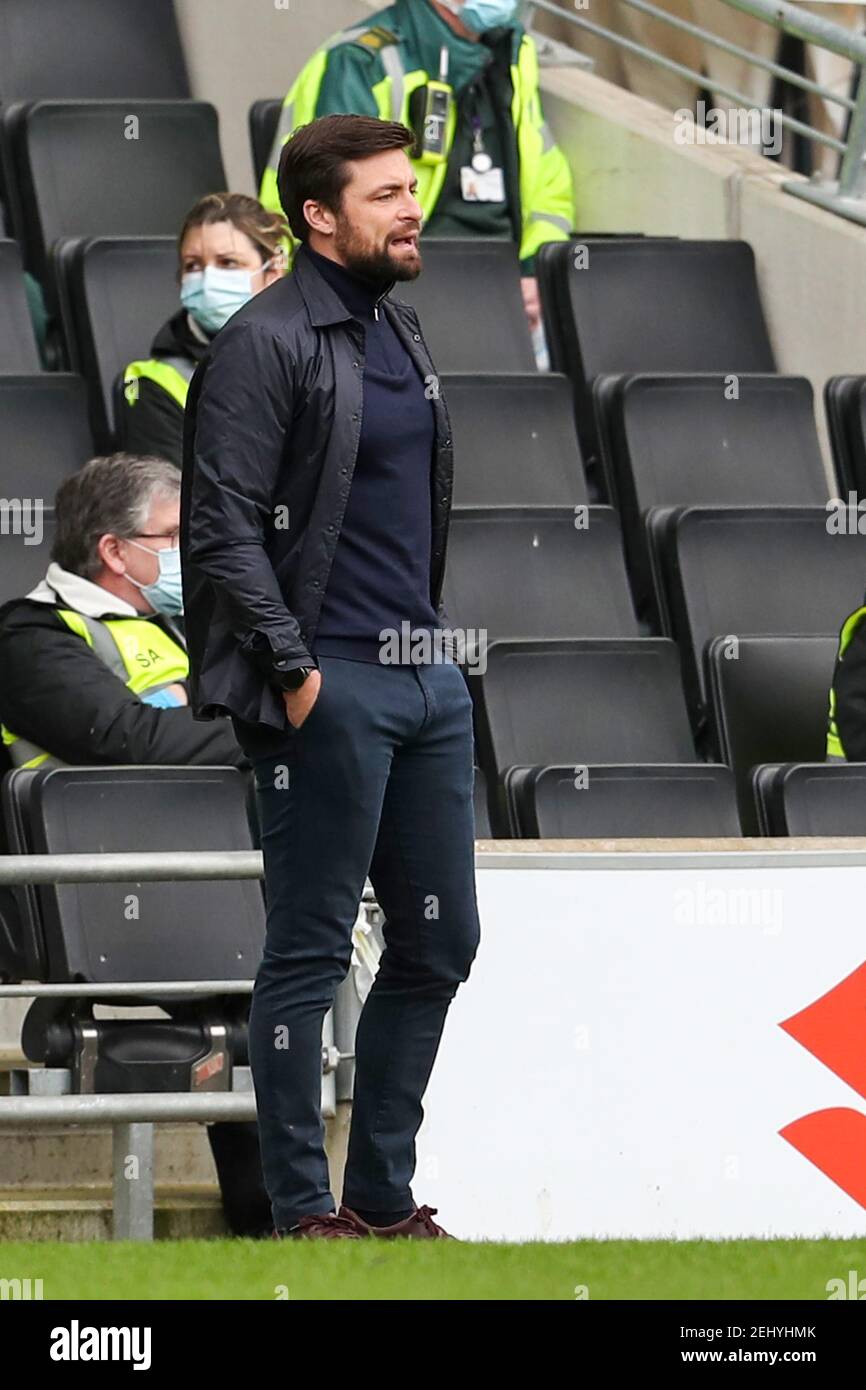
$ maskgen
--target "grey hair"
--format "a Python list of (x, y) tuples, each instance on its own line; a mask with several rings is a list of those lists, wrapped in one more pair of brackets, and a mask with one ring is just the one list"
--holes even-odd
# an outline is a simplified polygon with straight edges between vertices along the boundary
[(153, 502), (160, 496), (173, 497), (180, 491), (181, 473), (175, 465), (157, 457), (117, 453), (109, 456), (95, 457), (61, 484), (55, 498), (57, 528), (50, 558), (65, 569), (92, 581), (99, 574), (102, 564), (98, 552), (98, 542), (105, 533), (128, 539), (144, 532)]

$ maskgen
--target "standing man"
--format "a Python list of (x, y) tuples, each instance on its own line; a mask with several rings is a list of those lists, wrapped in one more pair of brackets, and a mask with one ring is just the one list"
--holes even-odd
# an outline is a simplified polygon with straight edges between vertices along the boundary
[(309, 59), (286, 96), (269, 164), (261, 184), (260, 201), (274, 212), (279, 211), (277, 177), (280, 148), (295, 128), (325, 114), (341, 112), (375, 115), (411, 126), (416, 139), (411, 158), (418, 181), (417, 197), (424, 215), (424, 236), (494, 236), (512, 240), (519, 249), (524, 303), (530, 328), (537, 339), (541, 331), (535, 254), (545, 242), (568, 239), (575, 219), (572, 180), (566, 157), (555, 142), (542, 112), (536, 45), (517, 20), (517, 0), (395, 0), (362, 23), (333, 37)]
[[(255, 770), (268, 904), (267, 938), (250, 1011), (250, 1046), (265, 1175), (277, 1231), (297, 1237), (447, 1236), (410, 1194), (422, 1105), (451, 998), (468, 975), (480, 940), (474, 877), (472, 704), (461, 671), (436, 642), (447, 622), (440, 600), (452, 487), (452, 445), (448, 415), (414, 309), (388, 297), (396, 281), (418, 277), (420, 213), (406, 127), (369, 117), (332, 115), (300, 128), (283, 149), (279, 192), (294, 236), (301, 242), (291, 276), (256, 295), (219, 333), (191, 383), (185, 435), (182, 547), (194, 714), (203, 719), (226, 711)], [(340, 1212), (330, 1192), (321, 1116), (321, 1026), (351, 959), (351, 934), (368, 872), (384, 915), (385, 951), (358, 1025), (353, 1113)]]

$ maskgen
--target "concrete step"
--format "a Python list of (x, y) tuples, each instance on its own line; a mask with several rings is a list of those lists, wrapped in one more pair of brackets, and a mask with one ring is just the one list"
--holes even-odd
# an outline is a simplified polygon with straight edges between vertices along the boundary
[[(63, 1185), (77, 1186), (110, 1181), (112, 1173), (112, 1139), (110, 1126), (56, 1126), (24, 1130), (0, 1129), (0, 1188), (54, 1188), (63, 1173)], [(155, 1179), (157, 1183), (184, 1187), (190, 1184), (216, 1188), (216, 1175), (205, 1126), (196, 1124), (165, 1124), (156, 1127), (155, 1148)]]
[[(54, 1241), (73, 1242), (112, 1239), (112, 1193), (108, 1183), (27, 1191), (0, 1187), (0, 1243), (10, 1241)], [(156, 1239), (175, 1239), (221, 1237), (227, 1234), (218, 1191), (190, 1184), (183, 1186), (158, 1186), (155, 1193), (154, 1231)]]

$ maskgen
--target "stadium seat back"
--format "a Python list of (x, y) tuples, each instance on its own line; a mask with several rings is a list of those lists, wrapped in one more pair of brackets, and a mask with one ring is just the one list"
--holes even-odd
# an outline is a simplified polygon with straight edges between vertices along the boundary
[[(53, 509), (55, 490), (65, 478), (83, 465), (93, 455), (93, 443), (88, 421), (87, 395), (84, 380), (73, 374), (45, 373), (31, 376), (0, 375), (0, 497), (38, 500), (44, 508)], [(3, 545), (9, 538), (3, 535)]]
[(802, 763), (775, 768), (769, 795), (772, 800), (770, 816), (778, 835), (831, 837), (850, 836), (866, 837), (866, 763)]
[(455, 508), (450, 522), (447, 564), (443, 595), (451, 626), (485, 633), (482, 642), (517, 638), (622, 637), (639, 635), (627, 580), (617, 516), (609, 507), (591, 507), (576, 515), (572, 507)]
[(575, 431), (569, 382), (553, 373), (464, 373), (442, 376), (442, 394), (448, 407), (455, 443), (455, 506), (577, 506), (588, 502), (587, 488)]
[[(0, 239), (0, 373), (34, 373), (40, 371), (41, 367), (32, 319), (28, 307), (19, 248), (13, 240)], [(0, 451), (0, 465), (4, 457)]]
[(744, 834), (757, 834), (759, 829), (751, 788), (751, 770), (760, 764), (808, 761), (817, 762), (824, 758), (829, 694), (835, 663), (837, 637), (804, 636), (742, 637), (734, 654), (725, 638), (714, 639), (707, 648), (706, 663), (712, 725), (720, 758), (734, 770)]
[(680, 681), (679, 661), (675, 645), (666, 639), (638, 638), (496, 642), (487, 649), (487, 671), (480, 677), (478, 730), (481, 761), (489, 780), (498, 783), (506, 769), (515, 765), (692, 762), (696, 757)]
[(625, 378), (616, 412), (619, 427), (615, 463), (618, 498), (625, 512), (631, 507), (641, 513), (654, 506), (686, 506), (825, 505), (828, 489), (815, 422), (811, 382), (804, 378), (757, 375), (739, 375), (734, 398), (729, 376), (643, 376)]
[(570, 387), (562, 375), (531, 373), (443, 374), (441, 386), (453, 427), (455, 462), (454, 505), (496, 506), (505, 505), (586, 505), (588, 496), (574, 423)]
[(561, 245), (554, 254), (558, 271), (561, 330), (564, 365), (574, 385), (576, 414), (584, 456), (591, 470), (600, 454), (592, 400), (592, 385), (599, 376), (626, 373), (774, 373), (775, 363), (759, 295), (752, 249), (745, 242), (638, 238), (594, 239), (589, 237)]
[(220, 150), (216, 109), (210, 103), (195, 101), (133, 101), (41, 101), (30, 104), (16, 122), (13, 143), (24, 236), (33, 253), (32, 269), (39, 279), (47, 278), (49, 250), (59, 238), (106, 236), (175, 236), (192, 204), (204, 194), (227, 186)]
[(114, 390), (115, 381), (131, 361), (149, 358), (151, 344), (159, 328), (178, 308), (176, 237), (130, 238), (96, 238), (59, 244), (56, 260), (64, 332), (70, 357), (88, 381), (92, 429), (100, 448), (110, 449), (118, 437)]
[[(14, 922), (10, 919), (9, 925), (14, 932), (14, 937), (7, 945), (5, 972), (20, 979), (42, 981), (46, 979), (47, 957), (36, 887), (30, 884), (15, 885), (10, 891), (15, 910)], [(30, 798), (33, 782), (39, 770), (20, 768), (8, 772), (0, 784), (0, 808), (9, 854), (28, 855), (33, 853), (33, 843), (29, 832), (30, 820)]]
[(191, 94), (172, 0), (148, 0), (145, 23), (139, 0), (38, 0), (2, 0), (0, 7), (0, 99), (4, 102), (45, 98), (186, 98)]
[(612, 838), (740, 836), (734, 777), (729, 767), (708, 764), (591, 766), (576, 775), (574, 765), (538, 768), (523, 789), (521, 812), (529, 835), (539, 838), (605, 839)]
[[(0, 545), (0, 604), (23, 597), (38, 584), (44, 576), (48, 566), (56, 529), (54, 509), (40, 509), (29, 505), (35, 499), (28, 497), (17, 499), (21, 505), (21, 526), (14, 525), (2, 538)], [(14, 518), (14, 512), (11, 508), (7, 514)], [(0, 682), (4, 676), (0, 670)]]
[[(256, 972), (263, 944), (264, 908), (259, 884), (253, 880), (63, 884), (39, 889), (51, 979), (101, 982), (251, 978)], [(246, 813), (246, 786), (243, 774), (232, 768), (57, 768), (38, 776), (31, 793), (32, 834), (35, 852), (55, 854), (195, 850), (227, 851), (253, 848)]]
[(517, 249), (510, 241), (486, 238), (448, 238), (422, 237), (421, 248), (425, 270), (416, 280), (398, 283), (391, 297), (415, 306), (426, 342), (439, 372), (534, 371), (536, 365), (522, 297)]
[(831, 533), (826, 508), (691, 508), (679, 513), (669, 530), (664, 567), (673, 632), (683, 651), (687, 688), (698, 706), (704, 699), (702, 655), (708, 642), (715, 637), (729, 637), (838, 634), (844, 619), (863, 602), (866, 567), (866, 535)]
[(276, 135), (283, 102), (283, 98), (259, 99), (250, 105), (248, 117), (251, 153), (256, 189), (260, 186)]

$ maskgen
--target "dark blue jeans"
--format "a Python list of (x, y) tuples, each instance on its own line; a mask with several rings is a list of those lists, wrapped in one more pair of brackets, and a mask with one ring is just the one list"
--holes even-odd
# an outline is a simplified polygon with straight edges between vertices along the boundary
[(467, 979), (480, 940), (474, 874), (473, 747), (470, 695), (457, 665), (392, 666), (321, 656), (322, 686), (316, 702), (300, 729), (291, 732), (286, 754), (255, 762), (256, 793), (261, 825), (267, 907), (266, 944), (251, 1003), (250, 1049), (265, 1179), (277, 1227), (288, 1227), (304, 1215), (334, 1210), (321, 1119), (321, 1044), (323, 1019), (350, 967), (352, 930), (368, 874), (383, 912), (385, 949), (358, 1024), (353, 1108), (343, 1192), (346, 1205), (384, 1212), (411, 1209), (416, 1135), (423, 1118), (422, 1099), (434, 1064), (448, 1008), (459, 984)]

